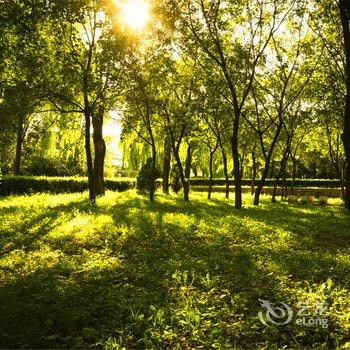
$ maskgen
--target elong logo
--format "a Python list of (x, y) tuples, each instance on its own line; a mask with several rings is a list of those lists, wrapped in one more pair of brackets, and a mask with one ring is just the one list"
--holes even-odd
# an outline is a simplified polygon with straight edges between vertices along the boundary
[[(274, 303), (268, 300), (258, 299), (261, 305), (266, 310), (258, 312), (258, 317), (261, 323), (267, 327), (287, 325), (293, 321), (293, 315), (296, 314), (295, 324), (304, 326), (328, 328), (328, 319), (324, 316), (327, 312), (328, 306), (326, 302), (316, 302), (313, 309), (311, 308), (309, 302), (297, 302), (298, 309), (295, 314), (292, 309), (288, 304), (281, 302)], [(312, 314), (311, 309), (315, 310)]]

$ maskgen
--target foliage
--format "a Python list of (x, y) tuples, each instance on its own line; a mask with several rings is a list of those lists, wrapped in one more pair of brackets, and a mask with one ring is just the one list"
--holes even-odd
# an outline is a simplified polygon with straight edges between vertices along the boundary
[(156, 166), (154, 170), (153, 165), (153, 160), (152, 158), (148, 158), (146, 162), (141, 168), (137, 176), (137, 180), (136, 185), (137, 190), (141, 192), (147, 191), (147, 192), (151, 191), (152, 188), (155, 188), (156, 184), (156, 180), (161, 176), (160, 170)]
[[(184, 204), (180, 197), (172, 198), (160, 195), (158, 203), (149, 204), (147, 199), (132, 192), (120, 194), (108, 192), (106, 197), (99, 199), (96, 206), (91, 205), (84, 194), (14, 196), (0, 200), (0, 213), (3, 220), (0, 229), (1, 254), (0, 263), (0, 348), (163, 348), (174, 349), (205, 348), (252, 348), (257, 349), (276, 348), (345, 348), (350, 330), (349, 261), (350, 233), (349, 220), (338, 205), (323, 207), (291, 206), (285, 203), (268, 204), (263, 195), (261, 208), (251, 207), (251, 196), (244, 197), (244, 211), (232, 211), (232, 201), (224, 201), (217, 195), (208, 203), (203, 195), (194, 195), (192, 201)], [(256, 318), (260, 308), (258, 298), (284, 302), (294, 308), (300, 300), (310, 302), (325, 297), (329, 303), (329, 328), (299, 326), (295, 324), (267, 328)]]
[[(91, 139), (89, 124), (93, 121), (95, 132), (99, 126), (96, 116), (114, 110), (122, 128), (123, 165), (127, 171), (137, 171), (152, 153), (160, 165), (164, 157), (164, 138), (169, 138), (173, 160), (178, 164), (181, 183), (187, 192), (186, 168), (187, 146), (191, 144), (191, 166), (194, 173), (208, 176), (209, 167), (214, 177), (236, 178), (236, 195), (239, 191), (238, 179), (253, 177), (262, 179), (276, 176), (280, 178), (344, 178), (345, 156), (341, 138), (346, 76), (341, 27), (337, 2), (287, 0), (274, 2), (266, 0), (255, 2), (174, 0), (152, 2), (152, 19), (143, 32), (135, 32), (118, 22), (120, 6), (112, 1), (93, 0), (79, 1), (8, 0), (3, 2), (0, 13), (0, 168), (5, 173), (23, 173), (24, 168), (33, 167), (34, 174), (74, 174), (56, 164), (40, 167), (35, 158), (74, 160), (81, 168), (86, 161), (91, 185), (100, 182), (103, 172), (103, 137), (94, 139), (94, 148), (84, 156), (84, 129), (86, 141)], [(92, 157), (98, 160), (98, 167), (92, 162)]]
[[(12, 194), (27, 194), (40, 192), (53, 193), (66, 193), (83, 192), (87, 190), (88, 186), (85, 178), (73, 177), (52, 177), (16, 176), (3, 176), (0, 186), (0, 196), (6, 196)], [(135, 185), (135, 179), (126, 178), (122, 179), (106, 179), (106, 188), (112, 191), (124, 191), (134, 187)]]
[(44, 157), (36, 157), (31, 160), (30, 164), (24, 168), (24, 172), (30, 175), (40, 176), (66, 176), (83, 175), (83, 170), (80, 165), (75, 162), (72, 159), (67, 161), (64, 159), (59, 159), (55, 158), (55, 159)]
[(173, 164), (170, 173), (170, 186), (172, 190), (176, 193), (178, 193), (182, 188), (182, 184), (181, 184), (179, 172), (177, 164)]

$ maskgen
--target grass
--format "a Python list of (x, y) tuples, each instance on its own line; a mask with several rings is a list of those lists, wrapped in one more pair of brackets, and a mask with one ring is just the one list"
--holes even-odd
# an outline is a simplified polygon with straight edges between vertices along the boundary
[[(349, 293), (350, 273), (350, 221), (336, 200), (328, 207), (292, 205), (282, 202), (270, 205), (268, 198), (263, 197), (261, 206), (257, 208), (249, 205), (253, 199), (248, 195), (244, 196), (246, 207), (240, 211), (233, 209), (232, 202), (224, 200), (221, 194), (214, 194), (214, 200), (207, 202), (204, 194), (194, 193), (190, 203), (183, 203), (180, 197), (157, 196), (157, 203), (150, 204), (146, 198), (129, 191), (121, 194), (110, 192), (93, 207), (86, 200), (86, 194), (11, 196), (0, 200), (1, 223), (0, 228), (0, 348), (171, 348), (175, 349), (202, 348), (270, 349), (285, 348), (350, 348), (350, 297)], [(309, 303), (311, 311), (317, 301), (326, 300), (329, 305), (327, 317), (329, 328), (301, 326), (293, 322), (285, 325), (266, 327), (258, 319), (258, 313), (263, 310), (258, 299), (284, 302), (297, 311), (299, 303)]]

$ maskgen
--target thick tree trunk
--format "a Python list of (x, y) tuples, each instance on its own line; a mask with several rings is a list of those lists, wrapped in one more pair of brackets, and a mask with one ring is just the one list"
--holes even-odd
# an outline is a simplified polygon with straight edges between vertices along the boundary
[(96, 115), (92, 117), (93, 131), (94, 153), (94, 166), (93, 170), (94, 176), (93, 175), (94, 185), (94, 191), (96, 195), (105, 195), (104, 172), (104, 164), (106, 151), (106, 147), (105, 142), (103, 138), (103, 125), (104, 111), (101, 109)]
[(275, 166), (275, 161), (273, 158), (272, 161), (270, 161), (269, 170), (267, 177), (267, 179), (273, 179), (274, 175), (273, 177)]
[(169, 193), (169, 179), (171, 164), (171, 147), (169, 138), (168, 135), (165, 139), (164, 146), (164, 152), (163, 171), (163, 193), (168, 195)]
[(89, 197), (90, 201), (94, 203), (96, 202), (95, 186), (94, 181), (94, 173), (92, 157), (91, 148), (91, 137), (90, 133), (91, 121), (91, 117), (89, 112), (86, 110), (84, 114), (85, 118), (85, 147), (86, 153), (87, 167), (88, 177)]
[(350, 8), (349, 1), (339, 0), (339, 4), (340, 14), (343, 32), (345, 50), (346, 62), (345, 66), (346, 74), (346, 97), (344, 115), (344, 127), (342, 137), (344, 148), (346, 160), (345, 187), (345, 194), (344, 198), (346, 211), (350, 212), (350, 29), (349, 22)]
[(16, 151), (13, 169), (13, 171), (15, 175), (19, 175), (21, 170), (22, 147), (23, 146), (24, 134), (23, 136), (24, 132), (23, 120), (22, 116), (18, 116), (17, 126), (16, 145)]

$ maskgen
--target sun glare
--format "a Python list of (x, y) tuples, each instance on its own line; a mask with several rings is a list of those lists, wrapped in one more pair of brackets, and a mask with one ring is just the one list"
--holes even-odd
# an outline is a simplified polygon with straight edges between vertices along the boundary
[(143, 0), (126, 0), (120, 4), (121, 10), (121, 19), (124, 24), (130, 28), (134, 30), (140, 30), (144, 28), (147, 24), (150, 19), (150, 13), (149, 6), (147, 2)]

